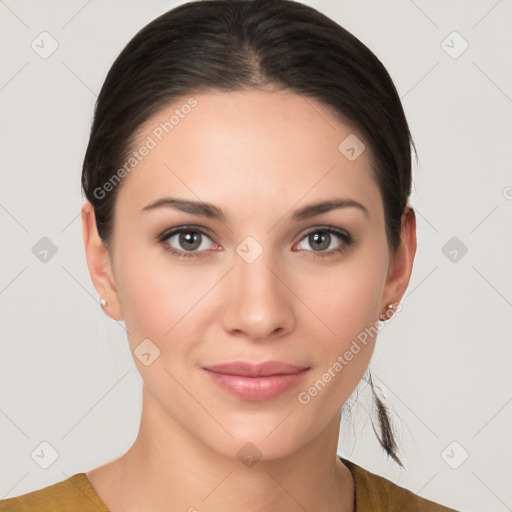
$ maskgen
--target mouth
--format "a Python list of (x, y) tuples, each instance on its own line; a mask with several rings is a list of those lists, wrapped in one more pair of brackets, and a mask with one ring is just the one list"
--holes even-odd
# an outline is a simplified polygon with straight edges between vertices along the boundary
[(264, 401), (273, 399), (289, 391), (299, 384), (311, 368), (278, 361), (271, 361), (258, 364), (241, 361), (226, 363), (201, 368), (217, 386), (240, 399), (248, 401)]

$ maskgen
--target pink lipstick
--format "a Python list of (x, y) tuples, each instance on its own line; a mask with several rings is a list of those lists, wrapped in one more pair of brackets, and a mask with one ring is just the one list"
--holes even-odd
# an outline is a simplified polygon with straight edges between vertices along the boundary
[(296, 386), (303, 378), (310, 368), (277, 361), (270, 361), (258, 364), (241, 361), (235, 361), (228, 363), (220, 364), (203, 367), (203, 369), (208, 375), (219, 387), (243, 400), (254, 401), (264, 401), (278, 397)]

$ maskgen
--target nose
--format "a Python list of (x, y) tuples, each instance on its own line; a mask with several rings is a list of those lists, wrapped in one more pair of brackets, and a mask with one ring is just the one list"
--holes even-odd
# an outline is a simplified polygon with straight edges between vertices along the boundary
[(239, 337), (245, 337), (252, 340), (260, 340), (279, 337), (293, 330), (296, 322), (294, 307), (294, 295), (287, 286), (287, 277), (280, 266), (270, 258), (270, 251), (264, 251), (256, 260), (249, 263), (235, 254), (234, 267), (225, 280), (224, 303), (220, 309), (221, 321), (226, 332)]

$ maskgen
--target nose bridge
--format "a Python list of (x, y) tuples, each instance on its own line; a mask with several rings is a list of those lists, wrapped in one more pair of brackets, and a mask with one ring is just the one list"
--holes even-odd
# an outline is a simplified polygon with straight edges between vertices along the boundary
[(224, 328), (228, 331), (240, 331), (245, 333), (248, 337), (256, 339), (268, 336), (275, 332), (284, 332), (292, 327), (294, 317), (289, 294), (279, 275), (280, 263), (273, 258), (273, 251), (264, 247), (253, 237), (247, 237), (237, 247), (234, 256), (233, 269), (229, 278), (227, 300), (224, 305), (223, 318)]

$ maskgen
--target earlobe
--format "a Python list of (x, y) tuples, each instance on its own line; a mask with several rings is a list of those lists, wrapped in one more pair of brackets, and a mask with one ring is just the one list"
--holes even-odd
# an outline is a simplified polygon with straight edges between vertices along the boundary
[(416, 233), (416, 222), (415, 213), (412, 207), (407, 206), (404, 211), (402, 218), (401, 241), (390, 263), (387, 280), (382, 298), (381, 310), (385, 308), (387, 304), (399, 303), (404, 295), (410, 280), (417, 246)]
[(123, 316), (116, 287), (113, 273), (111, 267), (111, 258), (108, 250), (99, 236), (97, 229), (94, 208), (90, 202), (86, 201), (82, 208), (81, 214), (82, 226), (82, 233), (88, 269), (95, 288), (99, 297), (98, 304), (102, 300), (108, 303), (101, 308), (107, 315), (116, 320), (123, 320)]

